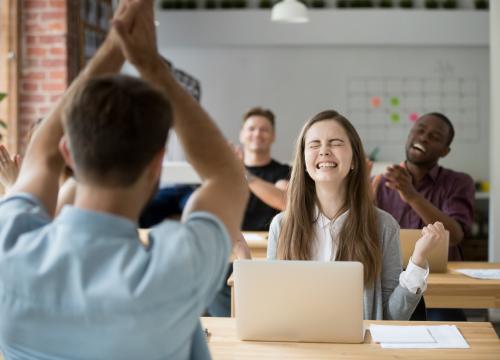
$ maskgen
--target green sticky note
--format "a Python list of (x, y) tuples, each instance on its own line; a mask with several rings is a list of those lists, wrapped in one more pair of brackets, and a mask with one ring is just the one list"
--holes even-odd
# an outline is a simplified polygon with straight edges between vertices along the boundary
[(397, 113), (391, 113), (390, 117), (392, 122), (395, 123), (399, 123), (400, 121), (400, 115)]
[(400, 101), (399, 98), (395, 97), (392, 97), (390, 100), (391, 105), (394, 107), (398, 107), (400, 105)]

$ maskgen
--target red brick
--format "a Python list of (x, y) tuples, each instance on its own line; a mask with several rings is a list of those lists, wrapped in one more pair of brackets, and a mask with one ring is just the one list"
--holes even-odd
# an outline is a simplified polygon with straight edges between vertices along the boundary
[(57, 43), (64, 44), (65, 42), (65, 36), (59, 35), (41, 35), (39, 38), (40, 43), (48, 44), (52, 44)]
[(29, 83), (23, 83), (22, 86), (23, 91), (27, 91), (29, 92), (36, 91), (38, 89), (38, 85), (37, 84), (32, 82), (27, 82)]
[(66, 32), (66, 23), (60, 22), (51, 22), (47, 24), (47, 30), (54, 32)]
[(43, 72), (35, 71), (31, 71), (27, 73), (22, 75), (22, 78), (25, 79), (34, 80), (38, 80), (45, 79), (45, 73)]
[(23, 8), (25, 10), (37, 10), (42, 9), (47, 7), (47, 5), (48, 5), (46, 0), (25, 0), (23, 4), (24, 5)]
[(21, 94), (21, 103), (30, 102), (30, 103), (37, 102), (37, 103), (44, 102), (45, 100), (45, 96), (41, 95), (33, 95)]
[(58, 20), (65, 21), (66, 17), (66, 12), (64, 11), (50, 11), (52, 12), (48, 12), (42, 13), (41, 18), (41, 19), (45, 21), (48, 20)]
[(50, 7), (55, 8), (67, 9), (66, 8), (66, 1), (64, 0), (51, 0), (49, 3)]
[(37, 41), (37, 37), (35, 36), (26, 36), (26, 43), (31, 45), (36, 43)]
[(36, 114), (36, 109), (34, 107), (22, 106), (20, 109), (21, 114)]
[(45, 56), (45, 55), (47, 51), (46, 49), (37, 47), (30, 47), (27, 49), (27, 53), (28, 57)]
[(53, 55), (66, 55), (66, 49), (63, 47), (52, 47), (54, 48), (50, 48), (50, 54)]
[(66, 88), (65, 84), (63, 83), (47, 83), (42, 85), (42, 90), (47, 91), (58, 91), (63, 92)]
[(53, 103), (57, 102), (62, 96), (62, 92), (61, 94), (55, 95), (50, 97), (50, 101)]
[(66, 72), (64, 71), (53, 71), (49, 73), (49, 78), (52, 79), (58, 79), (56, 80), (62, 79), (66, 79)]
[(39, 12), (34, 12), (32, 13), (26, 13), (24, 14), (25, 20), (30, 21), (30, 20), (34, 20), (38, 19), (38, 18), (40, 14)]
[(27, 69), (31, 68), (35, 68), (39, 66), (39, 62), (40, 63), (38, 59), (30, 58), (25, 58), (23, 61), (23, 68)]
[(66, 61), (62, 59), (44, 59), (41, 61), (41, 65), (44, 67), (65, 67), (66, 65)]
[(26, 23), (24, 26), (24, 31), (28, 34), (38, 34), (45, 31), (45, 27), (38, 23), (30, 24)]

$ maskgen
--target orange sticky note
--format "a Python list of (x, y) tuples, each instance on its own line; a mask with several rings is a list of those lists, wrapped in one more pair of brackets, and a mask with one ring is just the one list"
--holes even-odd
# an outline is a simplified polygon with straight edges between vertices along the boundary
[(371, 106), (374, 108), (379, 108), (381, 105), (381, 98), (377, 96), (373, 96), (375, 97), (372, 97), (370, 103), (371, 101)]

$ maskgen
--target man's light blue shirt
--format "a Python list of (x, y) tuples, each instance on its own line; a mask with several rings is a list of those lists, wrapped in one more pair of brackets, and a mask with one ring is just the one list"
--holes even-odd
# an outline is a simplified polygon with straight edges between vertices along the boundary
[(7, 359), (185, 359), (189, 357), (192, 336), (201, 314), (214, 297), (223, 283), (231, 247), (228, 234), (223, 224), (212, 214), (200, 212), (191, 214), (185, 223), (166, 221), (151, 229), (147, 249), (140, 243), (136, 224), (126, 218), (67, 206), (56, 219), (52, 220), (38, 200), (30, 194), (19, 194), (0, 201), (0, 347)]

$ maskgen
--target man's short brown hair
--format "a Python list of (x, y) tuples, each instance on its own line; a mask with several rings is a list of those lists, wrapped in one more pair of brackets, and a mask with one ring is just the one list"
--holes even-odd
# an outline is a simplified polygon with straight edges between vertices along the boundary
[(69, 141), (70, 150), (75, 164), (75, 171), (77, 178), (81, 177), (84, 181), (103, 186), (130, 186), (137, 180), (146, 166), (159, 151), (164, 148), (172, 121), (172, 110), (169, 100), (159, 91), (140, 79), (122, 75), (96, 77), (87, 81), (75, 94), (65, 112), (65, 128)]
[(243, 115), (243, 124), (249, 117), (254, 116), (261, 116), (267, 118), (271, 124), (273, 129), (275, 128), (275, 117), (272, 111), (271, 110), (260, 107), (254, 107), (250, 109)]

